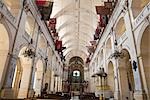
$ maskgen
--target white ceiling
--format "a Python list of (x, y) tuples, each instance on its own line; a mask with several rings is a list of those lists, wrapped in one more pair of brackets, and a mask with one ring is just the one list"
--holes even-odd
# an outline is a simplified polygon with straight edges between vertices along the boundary
[(79, 56), (80, 57), (85, 61), (85, 60), (89, 54), (88, 53), (86, 46), (87, 46), (91, 45), (89, 41), (93, 40), (93, 35), (95, 31), (97, 24), (98, 20), (95, 8), (95, 5), (103, 5), (102, 0), (54, 0), (53, 10), (51, 16), (51, 18), (56, 17), (57, 19), (57, 21), (56, 28), (59, 34), (59, 39), (62, 40), (63, 46), (67, 47), (66, 48), (64, 51), (64, 55), (66, 55), (66, 61), (69, 61), (69, 59), (75, 56)]

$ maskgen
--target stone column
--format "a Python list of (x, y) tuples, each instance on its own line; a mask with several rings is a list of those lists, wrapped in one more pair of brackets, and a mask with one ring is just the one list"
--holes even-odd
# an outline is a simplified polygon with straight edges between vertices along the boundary
[[(139, 56), (138, 59), (140, 69), (142, 81), (143, 81), (143, 87), (145, 91), (147, 97), (146, 98), (149, 100), (150, 98), (148, 91), (148, 87), (147, 87), (145, 74), (144, 71), (145, 73), (144, 68), (142, 58), (143, 57)], [(145, 98), (144, 96), (143, 99), (144, 98)], [(145, 95), (145, 94), (144, 93), (144, 95)], [(145, 100), (146, 99), (144, 99), (144, 100)]]
[(2, 90), (1, 97), (4, 98), (11, 98), (9, 99), (15, 98), (15, 95), (13, 90), (12, 87), (13, 80), (16, 66), (16, 61), (17, 63), (18, 56), (14, 55), (10, 55), (10, 58), (8, 68), (6, 74), (5, 81), (4, 79), (4, 84), (2, 88)]
[(118, 59), (113, 59), (115, 60), (114, 63), (115, 61), (114, 66), (114, 77), (115, 75), (114, 79), (115, 83), (115, 88), (114, 97), (116, 100), (120, 100), (120, 87), (119, 89), (120, 85), (119, 79), (120, 81), (119, 74), (119, 70), (118, 66), (119, 68), (118, 63)]
[[(34, 88), (33, 90), (35, 76), (36, 68), (35, 66), (37, 65), (34, 63), (35, 60), (33, 60), (33, 66), (32, 64), (31, 70), (30, 79), (28, 92), (27, 97), (29, 98), (34, 96)], [(34, 59), (35, 59), (35, 58), (34, 57)]]
[[(23, 71), (21, 81), (20, 87), (18, 95), (18, 98), (27, 98), (28, 91), (29, 85), (30, 77), (32, 73), (31, 74), (31, 70), (32, 64), (31, 66), (32, 60), (33, 59), (30, 59), (30, 63), (24, 64), (23, 65)], [(28, 59), (27, 57), (26, 60)], [(24, 59), (25, 59), (25, 58), (24, 57)], [(27, 73), (28, 73), (28, 74), (27, 75)]]
[[(126, 10), (125, 8), (124, 12), (125, 14), (124, 18), (125, 16), (125, 21), (126, 29), (129, 29), (127, 30), (128, 38), (130, 41), (130, 46), (132, 49), (131, 54), (132, 52), (131, 60), (132, 58), (132, 67), (135, 67), (133, 65), (133, 61), (137, 62), (137, 49), (135, 41), (134, 32), (132, 30), (132, 23), (130, 15), (128, 8), (129, 7), (126, 7), (128, 5), (125, 5)], [(142, 83), (140, 75), (140, 70), (139, 72), (140, 69), (137, 63), (137, 67), (135, 71), (133, 68), (133, 72), (135, 85), (134, 98), (137, 100), (143, 100), (143, 96)]]

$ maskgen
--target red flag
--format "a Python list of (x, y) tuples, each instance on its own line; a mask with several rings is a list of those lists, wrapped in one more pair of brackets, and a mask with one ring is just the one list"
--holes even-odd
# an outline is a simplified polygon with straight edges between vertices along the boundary
[(100, 39), (99, 38), (99, 34), (94, 34), (94, 40)]
[(57, 37), (58, 36), (58, 32), (52, 34), (54, 35), (52, 36)]
[(49, 26), (51, 30), (55, 30), (56, 24), (49, 24)]
[(50, 24), (56, 24), (56, 18), (50, 18), (49, 23)]
[(106, 6), (96, 6), (96, 10), (97, 14), (106, 15), (110, 15), (111, 13), (110, 9), (105, 7)]
[(98, 26), (95, 31), (95, 34), (100, 34), (101, 30)]
[(53, 6), (53, 2), (48, 1), (44, 0), (37, 0), (36, 3), (39, 10), (41, 14), (41, 20), (43, 20), (48, 21), (50, 17), (52, 10)]
[(108, 23), (108, 19), (107, 15), (99, 15), (99, 21), (100, 19), (99, 26), (101, 27), (105, 27)]
[(42, 6), (46, 4), (46, 0), (36, 0), (37, 7), (38, 6)]
[(55, 46), (56, 48), (55, 49), (59, 51), (61, 50), (62, 46), (62, 41), (56, 40)]
[(51, 29), (52, 30), (56, 31), (55, 30), (56, 24), (56, 18), (51, 18), (49, 21), (49, 26)]

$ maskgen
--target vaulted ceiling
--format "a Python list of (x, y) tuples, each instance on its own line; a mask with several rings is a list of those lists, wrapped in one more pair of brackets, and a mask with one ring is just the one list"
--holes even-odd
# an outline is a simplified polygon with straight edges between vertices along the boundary
[(79, 56), (80, 57), (85, 61), (85, 60), (89, 54), (88, 53), (86, 46), (87, 46), (91, 45), (89, 41), (93, 40), (93, 35), (95, 31), (97, 24), (98, 20), (95, 8), (96, 5), (103, 5), (102, 1), (100, 0), (52, 0), (54, 1), (53, 10), (51, 16), (51, 18), (57, 18), (57, 21), (56, 28), (59, 34), (59, 39), (62, 40), (63, 46), (67, 47), (66, 48), (64, 51), (64, 54), (67, 62), (69, 59), (75, 56)]

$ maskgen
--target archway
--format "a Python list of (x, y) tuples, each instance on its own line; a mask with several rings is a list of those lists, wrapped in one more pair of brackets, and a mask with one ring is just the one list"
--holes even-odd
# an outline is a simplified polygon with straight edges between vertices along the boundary
[(149, 45), (150, 41), (150, 33), (149, 35), (150, 31), (150, 26), (148, 26), (145, 30), (142, 37), (140, 47), (141, 51), (141, 55), (143, 64), (144, 72), (146, 80), (146, 82), (148, 90), (148, 94), (150, 95), (150, 77), (149, 79), (150, 73), (150, 43)]
[(84, 92), (84, 88), (81, 84), (83, 83), (84, 79), (84, 73), (83, 60), (79, 57), (75, 56), (77, 57), (72, 57), (69, 62), (70, 66), (69, 64), (68, 81), (70, 85), (71, 83), (69, 90), (70, 92), (74, 92), (76, 95), (80, 95), (78, 94)]
[(2, 24), (0, 24), (0, 90), (1, 88), (3, 83), (2, 83), (4, 79), (5, 71), (4, 71), (6, 67), (5, 67), (7, 60), (7, 58), (9, 50), (9, 44), (10, 46), (9, 42), (9, 38), (8, 33), (4, 25)]
[(126, 30), (124, 19), (123, 17), (121, 18), (120, 18), (114, 30), (116, 34), (116, 37), (117, 39), (122, 36), (122, 35)]
[(122, 100), (124, 100), (128, 98), (130, 100), (134, 99), (133, 98), (134, 86), (135, 88), (134, 78), (132, 68), (131, 60), (129, 52), (126, 50), (124, 49), (120, 52), (122, 52), (124, 57), (119, 58), (119, 62), (118, 60), (119, 66), (119, 72), (120, 78), (119, 76), (120, 80), (120, 95)]
[(134, 19), (135, 18), (139, 15), (142, 10), (149, 2), (149, 0), (132, 0), (132, 5), (131, 6)]
[(36, 64), (36, 70), (34, 80), (34, 84), (33, 88), (35, 92), (36, 97), (37, 96), (40, 96), (43, 83), (43, 78), (44, 72), (43, 68), (44, 70), (43, 66), (44, 68), (42, 60), (38, 60)]
[(2, 0), (5, 4), (9, 10), (13, 15), (17, 17), (19, 13), (21, 6), (21, 1), (19, 0)]
[(109, 81), (107, 81), (111, 91), (112, 91), (113, 94), (115, 90), (115, 82), (114, 71), (114, 67), (112, 62), (109, 62), (108, 67), (108, 79), (107, 80)]
[(15, 93), (16, 96), (18, 91), (18, 98), (26, 98), (27, 96), (29, 84), (31, 72), (32, 63), (32, 59), (27, 57), (24, 57), (23, 53), (24, 53), (27, 47), (23, 47), (20, 51), (19, 56), (18, 55), (19, 59), (17, 61), (17, 65), (15, 71), (16, 69), (16, 72), (13, 80), (16, 80), (12, 82), (14, 82), (14, 89), (16, 90)]

